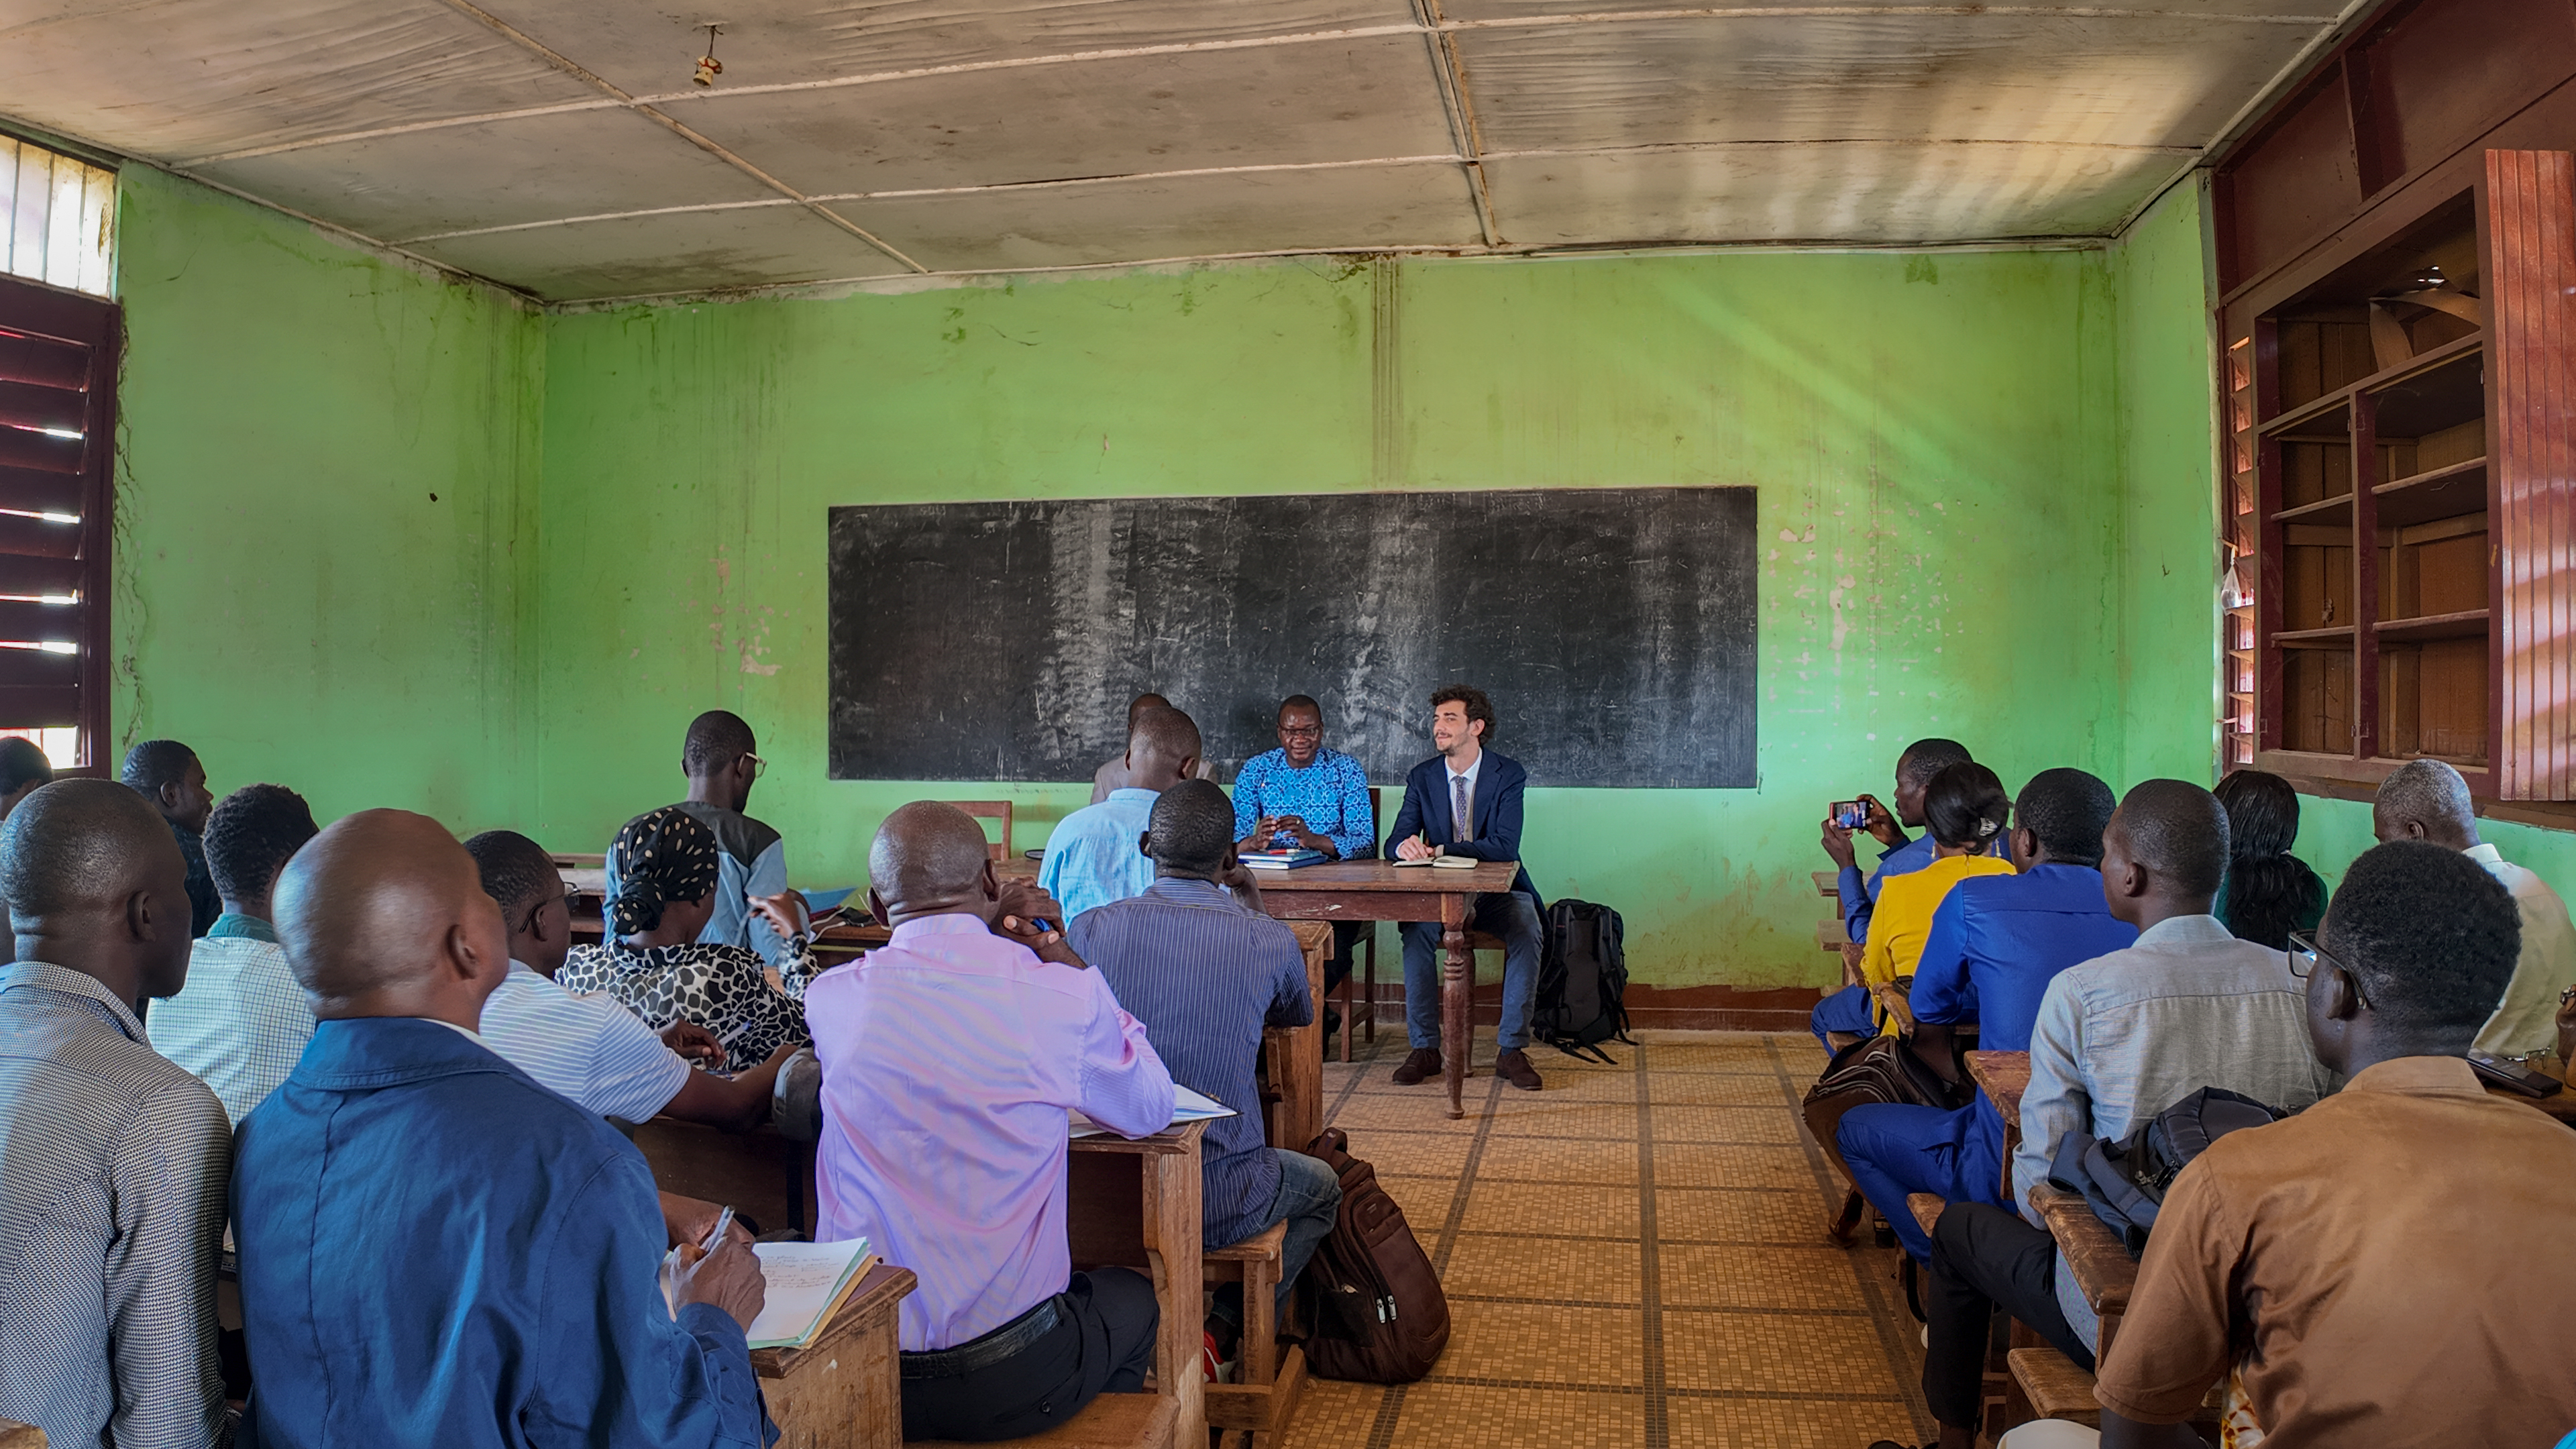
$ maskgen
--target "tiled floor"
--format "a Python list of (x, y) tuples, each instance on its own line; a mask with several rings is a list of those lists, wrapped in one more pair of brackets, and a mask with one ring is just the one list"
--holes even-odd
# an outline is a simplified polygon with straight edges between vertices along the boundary
[(1443, 1277), (1454, 1321), (1445, 1358), (1425, 1381), (1397, 1388), (1311, 1380), (1284, 1449), (1715, 1449), (1719, 1446), (1857, 1449), (1880, 1437), (1922, 1443), (1934, 1430), (1918, 1394), (1920, 1346), (1897, 1279), (1894, 1250), (1834, 1248), (1822, 1230), (1841, 1193), (1798, 1121), (1797, 1102), (1822, 1060), (1810, 1036), (1645, 1031), (1638, 1047), (1611, 1046), (1617, 1067), (1587, 1064), (1543, 1048), (1533, 1055), (1547, 1088), (1526, 1095), (1491, 1076), (1491, 1032), (1480, 1034), (1465, 1120), (1448, 1122), (1437, 1082), (1398, 1088), (1387, 1078), (1403, 1050), (1399, 1031), (1381, 1029), (1372, 1060), (1325, 1067), (1326, 1113), (1397, 1201)]

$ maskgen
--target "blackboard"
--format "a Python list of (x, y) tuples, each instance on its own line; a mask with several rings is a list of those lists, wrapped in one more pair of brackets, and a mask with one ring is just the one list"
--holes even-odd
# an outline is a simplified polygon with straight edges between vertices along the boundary
[(1196, 719), (1223, 779), (1243, 760), (1274, 746), (1277, 701), (1304, 692), (1323, 702), (1329, 746), (1354, 756), (1383, 784), (1430, 755), (1427, 694), (1453, 681), (1481, 686), (1496, 703), (1495, 749), (1522, 762), (1536, 786), (1751, 787), (1756, 780), (1756, 498), (1752, 487), (1677, 487), (1050, 500), (833, 507), (830, 519), (829, 765), (834, 779), (1081, 781), (1124, 746), (1124, 707), (1137, 692), (1160, 691)]

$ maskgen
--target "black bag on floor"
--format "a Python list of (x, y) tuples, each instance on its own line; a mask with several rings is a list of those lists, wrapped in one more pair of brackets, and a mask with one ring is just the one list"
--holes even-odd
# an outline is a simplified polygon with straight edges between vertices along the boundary
[(1624, 961), (1623, 926), (1619, 913), (1609, 907), (1577, 900), (1558, 900), (1548, 910), (1531, 1030), (1533, 1038), (1572, 1056), (1614, 1065), (1616, 1061), (1597, 1045), (1605, 1040), (1631, 1044), (1623, 998), (1627, 975)]
[(2204, 1087), (2141, 1122), (2119, 1143), (2071, 1132), (2061, 1140), (2048, 1177), (2052, 1185), (2082, 1194), (2100, 1220), (2121, 1236), (2132, 1260), (2140, 1258), (2167, 1189), (2180, 1171), (2226, 1133), (2280, 1120), (2285, 1114), (2250, 1097), (2220, 1088)]

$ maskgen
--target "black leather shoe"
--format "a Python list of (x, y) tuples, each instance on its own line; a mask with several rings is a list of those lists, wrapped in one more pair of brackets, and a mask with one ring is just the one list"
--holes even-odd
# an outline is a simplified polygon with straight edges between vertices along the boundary
[(1496, 1072), (1514, 1087), (1527, 1091), (1539, 1091), (1543, 1085), (1541, 1079), (1522, 1049), (1512, 1049), (1499, 1053), (1496, 1064)]
[(1414, 1048), (1392, 1074), (1392, 1080), (1399, 1085), (1415, 1085), (1441, 1074), (1443, 1064), (1440, 1052), (1433, 1048)]

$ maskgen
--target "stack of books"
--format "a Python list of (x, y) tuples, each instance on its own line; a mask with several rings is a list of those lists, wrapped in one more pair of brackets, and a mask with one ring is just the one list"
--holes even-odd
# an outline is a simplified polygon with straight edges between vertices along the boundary
[(1327, 861), (1332, 858), (1321, 852), (1303, 847), (1263, 850), (1242, 853), (1240, 858), (1247, 867), (1259, 870), (1285, 870)]

